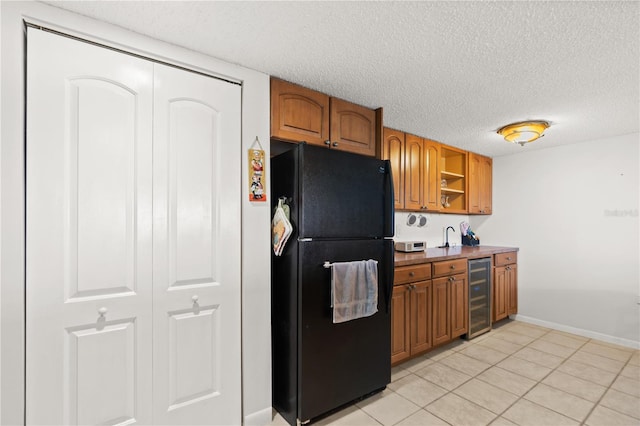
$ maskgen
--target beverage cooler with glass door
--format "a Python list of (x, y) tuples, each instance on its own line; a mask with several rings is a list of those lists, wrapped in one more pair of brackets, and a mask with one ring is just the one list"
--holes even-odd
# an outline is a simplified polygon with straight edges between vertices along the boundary
[(469, 260), (468, 267), (469, 299), (469, 330), (466, 338), (471, 339), (490, 330), (491, 328), (491, 258), (483, 258), (477, 259)]

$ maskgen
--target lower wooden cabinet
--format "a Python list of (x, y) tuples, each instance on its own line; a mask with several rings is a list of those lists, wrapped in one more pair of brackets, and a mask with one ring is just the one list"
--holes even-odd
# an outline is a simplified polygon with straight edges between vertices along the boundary
[(493, 295), (492, 320), (495, 322), (517, 313), (518, 309), (517, 274), (517, 252), (509, 252), (494, 255), (493, 289), (492, 287)]
[(507, 271), (505, 266), (501, 267), (494, 267), (492, 297), (492, 322), (498, 321), (507, 317), (507, 282), (506, 273)]
[(449, 284), (448, 277), (433, 279), (433, 344), (438, 345), (451, 340), (450, 327), (450, 307)]
[(391, 311), (392, 315), (392, 334), (391, 363), (395, 364), (414, 355), (425, 352), (432, 347), (431, 330), (431, 280), (396, 286), (393, 290)]
[(431, 331), (431, 315), (432, 311), (431, 306), (432, 302), (431, 281), (424, 281), (415, 283), (410, 285), (410, 333), (411, 355), (421, 353), (431, 348), (432, 344)]
[[(442, 260), (396, 267), (394, 271), (394, 285), (391, 308), (392, 331), (391, 336), (391, 363), (395, 365), (447, 343), (470, 332), (469, 315), (469, 277), (467, 273), (470, 259), (451, 256)], [(517, 248), (508, 248), (507, 252), (497, 253), (489, 251), (483, 257), (493, 256), (492, 304), (491, 318), (493, 322), (497, 321), (517, 313), (518, 307), (517, 268)], [(483, 274), (488, 281), (487, 271)], [(498, 248), (502, 251), (507, 248)]]
[(468, 310), (469, 302), (467, 276), (466, 274), (461, 274), (450, 277), (451, 309), (450, 315), (451, 321), (451, 338), (454, 339), (468, 332)]
[(468, 290), (466, 273), (433, 279), (433, 345), (436, 346), (447, 342), (466, 333), (468, 329)]
[(517, 314), (518, 310), (518, 304), (517, 271), (517, 265), (513, 264), (506, 267), (507, 269), (507, 314), (512, 315)]
[(410, 341), (410, 294), (409, 285), (403, 285), (401, 286), (394, 286), (393, 290), (391, 308), (391, 361), (393, 365), (411, 356)]
[[(428, 351), (433, 347), (446, 343), (468, 332), (468, 292), (466, 268), (466, 259), (455, 260), (399, 267), (395, 269), (395, 274), (391, 308), (391, 363), (397, 364), (409, 358)], [(432, 275), (446, 275), (432, 279)]]

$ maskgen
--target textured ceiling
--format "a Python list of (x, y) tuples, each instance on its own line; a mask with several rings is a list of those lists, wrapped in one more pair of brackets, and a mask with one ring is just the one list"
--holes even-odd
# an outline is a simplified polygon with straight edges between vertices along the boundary
[[(420, 2), (184, 2), (49, 2), (55, 5), (180, 46), (310, 87), (372, 108), (383, 106), (385, 125), (486, 155), (495, 156), (631, 133), (640, 132), (640, 2), (605, 1), (533, 2), (526, 1)], [(497, 128), (509, 123), (529, 119), (544, 119), (553, 123), (545, 137), (524, 147), (509, 144), (494, 133)]]

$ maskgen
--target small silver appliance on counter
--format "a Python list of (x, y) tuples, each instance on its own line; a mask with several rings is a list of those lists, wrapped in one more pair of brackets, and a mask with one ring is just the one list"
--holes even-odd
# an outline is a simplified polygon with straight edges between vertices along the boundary
[(417, 252), (426, 250), (426, 242), (422, 241), (408, 241), (404, 242), (395, 242), (395, 250), (403, 252)]

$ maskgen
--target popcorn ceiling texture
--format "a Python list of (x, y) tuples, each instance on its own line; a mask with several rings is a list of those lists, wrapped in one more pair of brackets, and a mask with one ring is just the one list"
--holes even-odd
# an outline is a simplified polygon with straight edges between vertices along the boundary
[[(371, 108), (384, 107), (384, 125), (490, 156), (496, 156), (631, 133), (640, 132), (640, 2), (543, 2), (509, 1), (441, 2), (169, 2), (49, 2), (54, 6), (64, 8), (161, 40), (288, 80)], [(544, 119), (553, 122), (545, 137), (523, 148), (505, 142), (495, 132), (500, 126), (525, 119)]]

